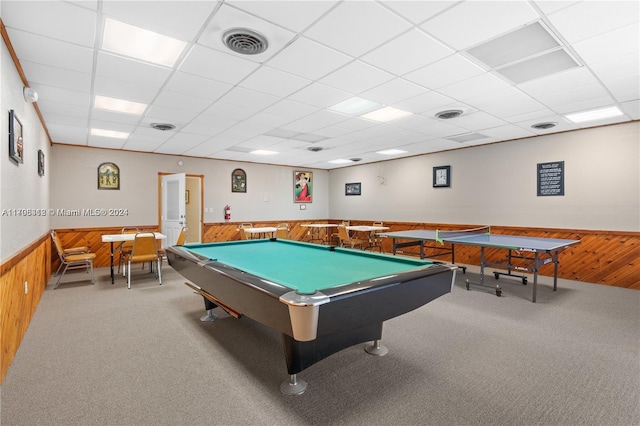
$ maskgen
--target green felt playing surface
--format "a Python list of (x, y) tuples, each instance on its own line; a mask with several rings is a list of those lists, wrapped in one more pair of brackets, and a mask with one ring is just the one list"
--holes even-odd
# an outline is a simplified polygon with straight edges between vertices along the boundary
[(261, 240), (239, 241), (220, 243), (189, 245), (185, 246), (190, 251), (292, 289), (307, 294), (342, 285), (432, 266), (434, 262), (422, 260), (405, 258), (350, 249), (337, 248), (333, 251), (327, 246), (303, 243), (287, 240)]

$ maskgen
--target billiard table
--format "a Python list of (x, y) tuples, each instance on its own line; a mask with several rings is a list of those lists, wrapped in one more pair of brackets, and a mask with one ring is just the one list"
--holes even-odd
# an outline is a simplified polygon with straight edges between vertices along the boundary
[(191, 244), (166, 248), (169, 265), (191, 282), (186, 284), (205, 298), (205, 308), (209, 311), (218, 306), (237, 318), (244, 315), (282, 333), (287, 369), (290, 376), (279, 388), (285, 394), (300, 394), (306, 389), (307, 383), (297, 378), (297, 373), (341, 350), (359, 343), (374, 341), (366, 350), (374, 355), (383, 355), (388, 351), (380, 343), (383, 322), (420, 307), (452, 291), (456, 268), (454, 265), (425, 260), (369, 252), (358, 250), (272, 238), (214, 243)]

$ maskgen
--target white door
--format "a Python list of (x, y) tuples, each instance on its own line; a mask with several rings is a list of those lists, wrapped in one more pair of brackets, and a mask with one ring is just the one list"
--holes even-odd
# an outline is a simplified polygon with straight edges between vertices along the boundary
[(186, 189), (186, 174), (182, 173), (162, 176), (162, 202), (161, 225), (161, 232), (167, 236), (163, 243), (163, 247), (172, 246), (176, 244), (180, 232), (183, 226), (187, 227), (186, 218), (186, 203), (185, 199)]

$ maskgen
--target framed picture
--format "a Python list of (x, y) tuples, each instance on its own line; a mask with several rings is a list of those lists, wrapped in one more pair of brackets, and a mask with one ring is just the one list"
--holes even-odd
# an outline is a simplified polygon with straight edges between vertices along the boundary
[(359, 196), (361, 195), (361, 183), (346, 183), (345, 186), (345, 195), (348, 196), (354, 195)]
[(451, 177), (451, 166), (437, 166), (433, 168), (433, 187), (450, 187)]
[(294, 202), (299, 203), (311, 203), (312, 201), (313, 173), (306, 171), (294, 171)]
[(120, 190), (120, 176), (119, 167), (115, 164), (110, 162), (106, 162), (98, 165), (98, 190)]
[(232, 173), (232, 192), (247, 193), (246, 178), (246, 172), (241, 169), (235, 169)]
[(43, 152), (42, 150), (38, 150), (38, 175), (40, 176), (44, 176), (44, 168), (45, 166), (44, 161), (45, 157)]
[(18, 164), (22, 164), (24, 157), (23, 134), (23, 127), (14, 110), (9, 110), (9, 155), (12, 160)]

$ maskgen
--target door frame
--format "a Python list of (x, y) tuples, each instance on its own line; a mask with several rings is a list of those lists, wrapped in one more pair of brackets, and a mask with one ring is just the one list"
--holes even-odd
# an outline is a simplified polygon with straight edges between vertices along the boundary
[[(200, 180), (200, 191), (198, 194), (194, 194), (200, 199), (200, 210), (199, 215), (200, 219), (200, 223), (198, 224), (200, 239), (202, 241), (204, 234), (204, 175), (196, 174), (185, 173), (186, 178), (196, 178)], [(176, 174), (176, 172), (158, 172), (158, 184), (158, 226), (161, 227), (162, 221), (162, 178), (163, 176)], [(195, 195), (190, 193), (189, 196), (192, 197)]]

